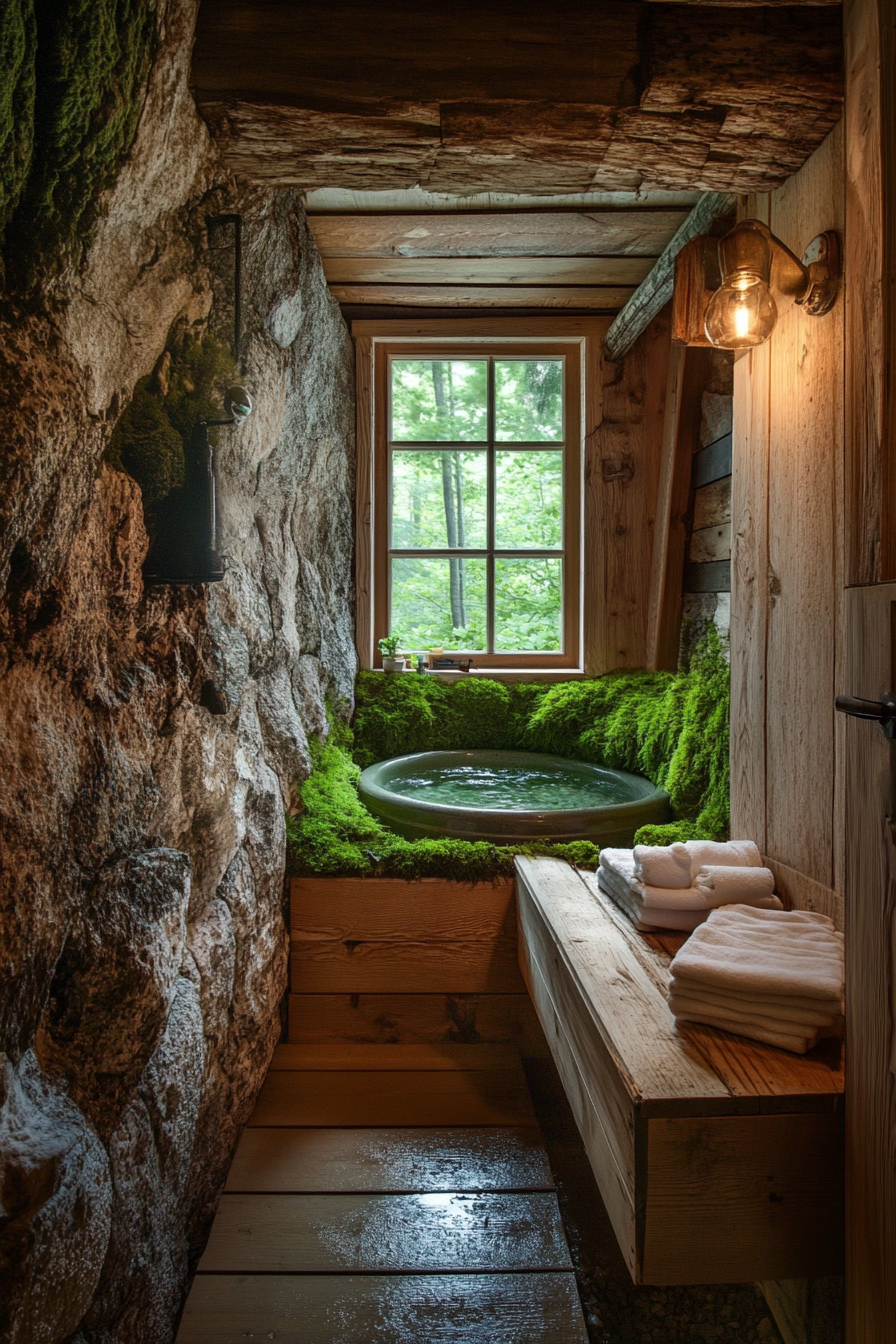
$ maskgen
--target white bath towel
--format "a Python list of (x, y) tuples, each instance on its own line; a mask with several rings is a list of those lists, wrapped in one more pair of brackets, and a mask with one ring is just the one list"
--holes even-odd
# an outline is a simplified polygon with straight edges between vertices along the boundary
[[(598, 886), (632, 921), (639, 931), (670, 929), (676, 931), (691, 932), (706, 919), (708, 912), (704, 896), (696, 901), (693, 889), (681, 893), (668, 889), (650, 889), (650, 899), (645, 898), (645, 889), (633, 877), (634, 867), (632, 851), (608, 848), (601, 851), (598, 873)], [(762, 897), (763, 908), (780, 909), (782, 905), (776, 896)], [(675, 896), (684, 896), (684, 901), (675, 902)]]
[(692, 1022), (710, 1026), (752, 1039), (795, 1053), (804, 1054), (818, 1043), (819, 1036), (815, 1035), (807, 1037), (800, 1035), (789, 1034), (784, 1031), (767, 1031), (761, 1027), (743, 1027), (735, 1029), (725, 1021), (708, 1014), (695, 1016), (683, 1015), (676, 1017), (676, 1021)]
[(663, 888), (686, 888), (692, 884), (691, 856), (685, 844), (679, 841), (669, 846), (654, 846), (636, 845), (633, 851), (636, 877), (647, 886)]
[(774, 874), (766, 867), (705, 865), (695, 874), (694, 887), (705, 895), (705, 905), (714, 908), (727, 904), (755, 904), (757, 899), (774, 892), (775, 881)]
[(775, 1015), (763, 1012), (761, 1001), (749, 1010), (731, 1009), (704, 996), (688, 996), (673, 992), (669, 998), (669, 1006), (675, 1017), (686, 1017), (698, 1020), (702, 1014), (708, 1014), (719, 1020), (729, 1023), (728, 1030), (737, 1031), (739, 1027), (757, 1027), (764, 1030), (809, 1038), (818, 1035), (819, 1029), (833, 1026), (830, 1016), (818, 1023), (808, 1023), (797, 1021), (793, 1016)]
[(737, 904), (713, 911), (672, 961), (671, 974), (704, 985), (704, 993), (718, 990), (743, 994), (787, 996), (814, 999), (841, 999), (843, 991), (843, 940), (826, 917), (805, 911), (775, 911)]
[(693, 840), (686, 842), (685, 846), (690, 855), (692, 868), (692, 880), (703, 866), (762, 867), (762, 859), (759, 849), (752, 840), (717, 842)]
[(812, 1026), (824, 1026), (842, 1015), (843, 1005), (841, 1000), (836, 998), (813, 999), (796, 996), (754, 995), (708, 988), (704, 983), (676, 974), (670, 982), (670, 994), (701, 1002), (702, 1006), (723, 1008), (729, 1011), (745, 1013), (758, 1010), (765, 1016), (797, 1022)]
[(599, 869), (597, 876), (598, 887), (632, 922), (639, 932), (666, 930), (690, 933), (706, 919), (706, 910), (694, 911), (645, 908), (640, 904), (626, 881), (613, 874), (611, 870)]

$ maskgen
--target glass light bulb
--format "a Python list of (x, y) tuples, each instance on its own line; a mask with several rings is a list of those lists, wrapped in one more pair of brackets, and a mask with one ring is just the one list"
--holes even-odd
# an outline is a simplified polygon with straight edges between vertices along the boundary
[(707, 308), (704, 330), (711, 343), (719, 348), (742, 349), (762, 344), (771, 334), (777, 318), (777, 308), (767, 283), (758, 275), (737, 271), (714, 294)]

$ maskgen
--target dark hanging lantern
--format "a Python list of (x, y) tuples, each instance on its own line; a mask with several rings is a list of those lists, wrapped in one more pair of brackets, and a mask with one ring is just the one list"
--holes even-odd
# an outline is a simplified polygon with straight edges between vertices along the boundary
[[(241, 424), (252, 411), (251, 396), (241, 385), (229, 388), (224, 401), (225, 419), (199, 420), (194, 428), (186, 452), (184, 486), (161, 501), (157, 509), (155, 537), (143, 567), (144, 582), (187, 585), (217, 582), (224, 578), (223, 562), (218, 551), (214, 448), (208, 437), (209, 427)], [(226, 215), (208, 219), (209, 228), (232, 224), (235, 230), (234, 265), (234, 353), (239, 362), (241, 330), (241, 241), (242, 219), (237, 215)]]

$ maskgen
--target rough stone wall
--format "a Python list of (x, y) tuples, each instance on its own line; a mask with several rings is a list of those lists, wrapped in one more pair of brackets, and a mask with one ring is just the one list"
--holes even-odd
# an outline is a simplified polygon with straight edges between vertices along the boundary
[[(324, 701), (350, 703), (354, 673), (351, 573), (354, 410), (351, 344), (327, 287), (297, 198), (291, 192), (241, 195), (223, 174), (186, 86), (196, 0), (159, 0), (160, 42), (136, 139), (79, 271), (59, 283), (52, 310), (25, 312), (5, 303), (0, 338), (3, 451), (0, 473), (0, 1274), (0, 1338), (14, 1344), (162, 1344), (171, 1339), (193, 1259), (201, 1247), (240, 1127), (251, 1109), (279, 1032), (279, 1003), (286, 984), (287, 937), (283, 913), (284, 815), (296, 780), (308, 772), (307, 734), (325, 726)], [(139, 487), (101, 461), (109, 435), (138, 378), (153, 370), (173, 323), (202, 324), (210, 311), (213, 287), (205, 249), (204, 215), (225, 208), (245, 214), (246, 377), (258, 411), (242, 429), (220, 431), (219, 485), (226, 581), (206, 589), (142, 588), (141, 567), (147, 544)]]

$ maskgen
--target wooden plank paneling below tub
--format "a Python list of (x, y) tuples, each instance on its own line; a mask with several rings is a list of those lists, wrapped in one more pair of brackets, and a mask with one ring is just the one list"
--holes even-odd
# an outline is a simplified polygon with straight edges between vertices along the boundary
[(431, 878), (415, 882), (376, 878), (297, 878), (292, 881), (291, 920), (291, 990), (303, 994), (435, 994), (522, 993), (525, 988), (517, 964), (514, 881), (472, 884)]

